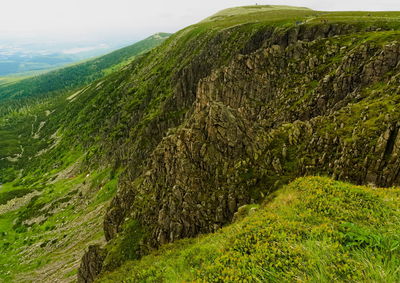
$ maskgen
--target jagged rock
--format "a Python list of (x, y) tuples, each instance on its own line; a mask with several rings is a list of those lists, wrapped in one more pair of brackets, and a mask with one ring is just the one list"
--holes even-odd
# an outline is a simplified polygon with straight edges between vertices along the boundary
[(106, 254), (104, 250), (98, 245), (89, 246), (88, 250), (82, 258), (80, 266), (78, 272), (78, 283), (89, 283), (94, 281), (95, 279), (101, 272), (103, 264)]
[[(269, 29), (254, 35), (242, 51), (224, 66), (213, 69), (208, 52), (206, 65), (198, 58), (178, 73), (174, 96), (165, 103), (165, 110), (189, 107), (185, 119), (175, 123), (173, 130), (162, 129), (156, 136), (163, 136), (148, 154), (147, 162), (142, 169), (120, 184), (121, 189), (109, 208), (105, 222), (105, 231), (107, 240), (117, 237), (127, 213), (147, 229), (146, 246), (155, 247), (181, 238), (214, 231), (234, 219), (238, 219), (243, 210), (243, 205), (253, 202), (255, 187), (259, 195), (266, 194), (284, 184), (277, 177), (293, 178), (300, 175), (320, 173), (359, 183), (393, 184), (399, 181), (400, 164), (397, 157), (400, 152), (400, 140), (397, 136), (398, 126), (392, 125), (390, 129), (375, 129), (372, 133), (362, 122), (364, 118), (373, 116), (367, 107), (360, 112), (356, 124), (340, 116), (364, 98), (363, 89), (383, 78), (389, 69), (398, 68), (400, 58), (398, 42), (382, 47), (367, 43), (342, 46), (331, 42), (330, 37), (357, 31), (362, 27), (337, 24), (319, 26), (300, 26), (285, 31)], [(362, 139), (365, 134), (372, 140)]]

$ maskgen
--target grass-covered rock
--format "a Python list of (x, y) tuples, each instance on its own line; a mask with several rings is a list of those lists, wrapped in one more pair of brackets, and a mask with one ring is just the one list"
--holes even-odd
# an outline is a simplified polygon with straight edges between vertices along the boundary
[(189, 282), (193, 281), (208, 282), (291, 282), (295, 281), (308, 282), (398, 282), (400, 278), (400, 232), (398, 204), (400, 196), (399, 188), (379, 188), (353, 185), (322, 177), (306, 177), (298, 179), (269, 196), (261, 205), (246, 217), (212, 234), (179, 241), (166, 245), (137, 261), (129, 261), (120, 268), (111, 273), (105, 273), (96, 282)]

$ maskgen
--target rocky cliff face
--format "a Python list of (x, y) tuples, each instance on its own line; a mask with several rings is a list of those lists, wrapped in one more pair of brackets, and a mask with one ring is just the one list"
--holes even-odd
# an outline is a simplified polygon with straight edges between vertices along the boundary
[[(230, 221), (240, 206), (259, 200), (284, 183), (298, 176), (310, 174), (322, 174), (357, 183), (370, 183), (388, 186), (400, 183), (400, 153), (399, 116), (394, 107), (399, 103), (400, 45), (397, 32), (346, 24), (299, 25), (287, 29), (268, 26), (260, 29), (240, 44), (239, 52), (231, 52), (228, 61), (222, 65), (224, 55), (223, 42), (237, 31), (233, 29), (214, 34), (202, 43), (203, 52), (189, 61), (172, 79), (173, 95), (163, 103), (163, 120), (158, 119), (148, 127), (148, 136), (153, 136), (153, 147), (147, 147), (143, 166), (130, 165), (120, 183), (119, 193), (112, 202), (104, 221), (104, 232), (109, 243), (104, 250), (91, 248), (83, 259), (80, 271), (80, 281), (89, 282), (104, 269), (112, 268), (101, 262), (110, 262), (115, 255), (113, 248), (120, 238), (136, 237), (123, 230), (125, 226), (135, 222), (146, 231), (139, 243), (135, 257), (139, 257), (149, 249), (177, 239), (214, 231)], [(166, 117), (172, 110), (186, 113), (174, 119)], [(380, 34), (379, 41), (374, 39)]]
[(101, 271), (103, 263), (105, 257), (104, 252), (98, 245), (92, 245), (94, 246), (90, 246), (88, 250), (84, 256), (82, 260), (78, 275), (78, 283), (92, 281)]

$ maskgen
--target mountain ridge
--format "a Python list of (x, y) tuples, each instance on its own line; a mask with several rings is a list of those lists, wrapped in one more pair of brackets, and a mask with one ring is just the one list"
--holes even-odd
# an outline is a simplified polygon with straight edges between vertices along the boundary
[(200, 22), (201, 23), (207, 22), (215, 20), (223, 20), (224, 18), (233, 16), (237, 15), (241, 15), (264, 12), (279, 11), (295, 10), (297, 11), (302, 10), (306, 10), (311, 12), (314, 10), (304, 7), (289, 6), (281, 5), (256, 5), (252, 6), (243, 6), (225, 9), (216, 13), (213, 15), (205, 19)]

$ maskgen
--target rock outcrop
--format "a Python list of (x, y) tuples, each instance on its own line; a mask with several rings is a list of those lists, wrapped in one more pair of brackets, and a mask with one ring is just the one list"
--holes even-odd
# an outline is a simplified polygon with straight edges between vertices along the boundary
[[(368, 38), (368, 32), (358, 25), (338, 24), (298, 25), (287, 30), (268, 27), (256, 33), (243, 44), (243, 48), (226, 64), (212, 64), (213, 55), (208, 50), (177, 73), (174, 93), (163, 106), (165, 111), (186, 109), (185, 114), (172, 123), (164, 122), (163, 130), (157, 129), (157, 138), (142, 167), (134, 166), (135, 174), (128, 168), (119, 186), (119, 192), (112, 202), (104, 221), (104, 229), (107, 241), (118, 238), (124, 222), (135, 219), (147, 232), (146, 244), (150, 249), (181, 238), (212, 232), (231, 221), (238, 208), (261, 199), (284, 183), (298, 176), (310, 174), (323, 174), (358, 183), (371, 183), (388, 186), (400, 183), (400, 155), (399, 115), (391, 107), (391, 92), (399, 94), (400, 42), (391, 40), (379, 45)], [(85, 278), (100, 271), (102, 258), (90, 250), (84, 257), (80, 273)], [(221, 38), (236, 31), (233, 29), (213, 36), (209, 42), (222, 48)], [(89, 266), (93, 259), (99, 262), (91, 270)]]
[(94, 245), (90, 246), (82, 259), (78, 274), (78, 283), (88, 283), (93, 282), (100, 273), (102, 269), (103, 262), (105, 258), (105, 251), (101, 249), (100, 245)]

